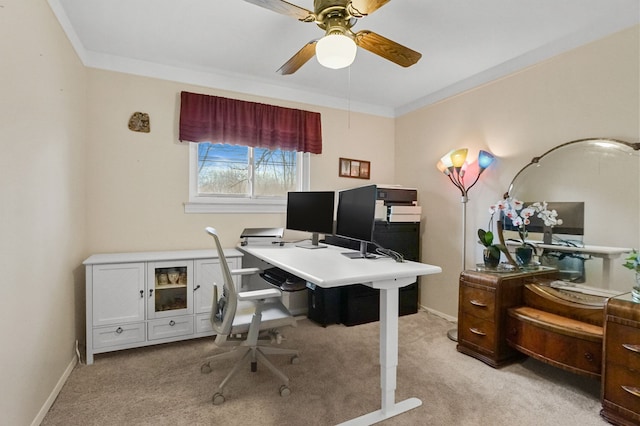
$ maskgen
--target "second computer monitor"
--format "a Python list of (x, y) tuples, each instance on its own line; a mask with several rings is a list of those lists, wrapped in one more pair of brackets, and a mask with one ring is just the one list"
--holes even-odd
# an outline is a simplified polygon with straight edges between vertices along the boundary
[(306, 248), (320, 248), (325, 246), (319, 244), (319, 234), (333, 234), (333, 228), (335, 197), (335, 192), (331, 191), (307, 191), (305, 192), (288, 192), (287, 201), (286, 228), (292, 230), (303, 231), (312, 233), (311, 243), (303, 244), (298, 244), (298, 246)]
[(377, 195), (377, 189), (376, 185), (371, 185), (340, 191), (339, 196), (336, 223), (336, 235), (350, 239), (360, 241), (360, 253), (345, 253), (346, 256), (355, 258), (376, 257), (367, 253), (367, 243), (373, 241), (373, 234), (375, 223), (375, 211)]

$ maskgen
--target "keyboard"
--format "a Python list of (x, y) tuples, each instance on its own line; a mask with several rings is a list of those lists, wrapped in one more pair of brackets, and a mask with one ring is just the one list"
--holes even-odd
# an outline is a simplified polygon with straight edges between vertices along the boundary
[(305, 280), (279, 268), (275, 267), (266, 269), (259, 274), (263, 279), (272, 285), (284, 291), (290, 292), (304, 290), (306, 287), (306, 282)]

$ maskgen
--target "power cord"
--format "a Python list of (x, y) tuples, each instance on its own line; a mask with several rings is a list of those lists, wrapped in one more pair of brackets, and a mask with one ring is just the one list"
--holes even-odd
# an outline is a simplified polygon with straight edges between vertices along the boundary
[(386, 257), (389, 257), (400, 263), (405, 262), (404, 257), (402, 254), (393, 250), (386, 248), (383, 247), (374, 241), (373, 243), (376, 247), (376, 253)]

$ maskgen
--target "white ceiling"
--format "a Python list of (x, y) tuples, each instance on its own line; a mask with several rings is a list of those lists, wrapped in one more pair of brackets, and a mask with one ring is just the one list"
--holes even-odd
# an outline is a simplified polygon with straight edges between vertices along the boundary
[[(312, 23), (305, 23), (240, 0), (48, 0), (53, 10), (85, 66), (142, 75), (228, 90), (388, 116), (396, 116), (495, 79), (636, 24), (640, 23), (640, 0), (393, 0), (357, 23), (353, 31), (368, 29), (422, 53), (422, 59), (413, 67), (403, 68), (360, 48), (352, 67), (340, 70), (325, 69), (312, 59), (293, 75), (282, 76), (275, 71), (306, 43), (323, 35), (322, 30)], [(297, 5), (313, 11), (312, 0), (288, 0)]]

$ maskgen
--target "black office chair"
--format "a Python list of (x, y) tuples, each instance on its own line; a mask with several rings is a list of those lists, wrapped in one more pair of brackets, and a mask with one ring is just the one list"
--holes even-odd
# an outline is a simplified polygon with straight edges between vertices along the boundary
[(205, 231), (213, 237), (220, 262), (223, 279), (223, 295), (219, 299), (214, 285), (214, 297), (211, 315), (211, 323), (216, 333), (215, 344), (220, 347), (235, 346), (231, 351), (209, 357), (207, 362), (200, 367), (203, 373), (211, 372), (210, 361), (235, 357), (240, 358), (218, 387), (212, 399), (214, 405), (222, 404), (225, 400), (223, 393), (224, 387), (245, 361), (250, 357), (252, 373), (256, 371), (258, 360), (283, 382), (279, 389), (280, 395), (285, 396), (290, 394), (288, 377), (273, 365), (265, 356), (269, 354), (290, 355), (292, 364), (298, 363), (298, 351), (259, 344), (260, 341), (267, 340), (271, 343), (280, 343), (281, 337), (277, 329), (286, 326), (296, 326), (296, 320), (281, 302), (282, 292), (275, 288), (242, 292), (237, 292), (232, 276), (255, 274), (261, 271), (257, 268), (247, 268), (231, 271), (225, 258), (216, 230), (208, 226)]

